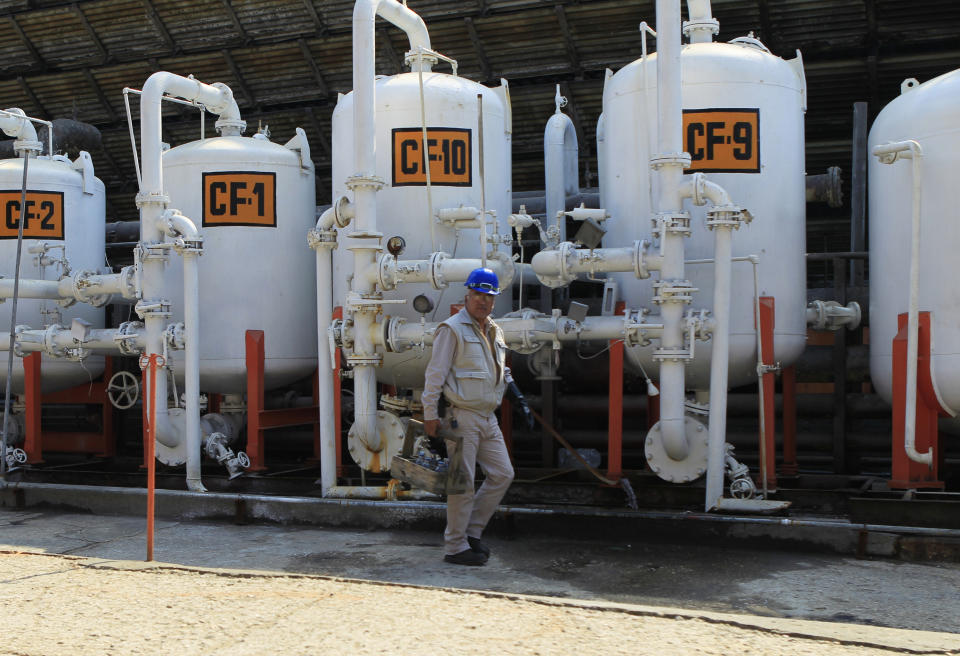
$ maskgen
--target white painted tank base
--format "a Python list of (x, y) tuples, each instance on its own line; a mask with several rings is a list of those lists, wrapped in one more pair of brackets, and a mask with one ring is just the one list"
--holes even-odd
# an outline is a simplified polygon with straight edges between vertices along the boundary
[[(758, 172), (704, 172), (708, 180), (725, 188), (734, 203), (749, 210), (755, 220), (732, 234), (733, 256), (759, 255), (760, 296), (774, 296), (776, 307), (774, 346), (777, 360), (786, 366), (796, 361), (806, 345), (806, 319), (804, 118), (806, 89), (800, 58), (788, 62), (767, 52), (753, 39), (737, 43), (704, 43), (684, 45), (681, 57), (683, 73), (682, 99), (684, 111), (756, 110), (759, 142)], [(604, 246), (620, 246), (650, 235), (655, 181), (648, 163), (657, 142), (656, 53), (645, 64), (637, 60), (607, 79), (604, 91), (601, 196), (611, 218), (605, 224)], [(750, 262), (733, 262), (729, 382), (731, 387), (756, 382), (756, 350), (753, 271)], [(714, 235), (705, 225), (707, 207), (695, 207), (688, 199), (683, 208), (691, 214), (692, 237), (685, 239), (687, 261), (713, 258)], [(657, 315), (658, 309), (651, 301), (656, 273), (648, 280), (638, 280), (631, 274), (612, 274), (620, 285), (620, 298), (631, 308), (645, 307)], [(690, 309), (710, 308), (713, 296), (713, 264), (686, 264), (686, 277), (696, 289)], [(687, 389), (708, 389), (711, 343), (697, 342), (695, 359), (686, 369)], [(652, 356), (655, 346), (627, 348), (627, 362), (635, 369), (640, 365), (653, 377), (659, 369)], [(697, 133), (692, 146), (685, 134), (687, 150), (705, 149), (704, 135)]]
[[(957, 119), (960, 114), (960, 69), (919, 84), (915, 80), (903, 84), (903, 93), (880, 112), (871, 129), (868, 142), (870, 151), (879, 144), (915, 140), (923, 150), (919, 161), (921, 182), (919, 311), (932, 313), (932, 378), (940, 399), (952, 412), (960, 411), (960, 295), (952, 279), (960, 246), (960, 218), (955, 199), (956, 173), (960, 165), (960, 135)], [(897, 332), (897, 316), (909, 310), (910, 251), (913, 186), (913, 166), (909, 159), (884, 165), (871, 155), (868, 167), (869, 190), (870, 314), (870, 358), (871, 380), (879, 395), (892, 403), (892, 341)], [(960, 420), (952, 419), (940, 423), (952, 433), (960, 432)]]
[[(92, 165), (87, 166), (86, 177), (68, 158), (61, 156), (31, 158), (28, 165), (28, 191), (62, 193), (63, 231), (61, 238), (54, 229), (49, 237), (24, 238), (22, 246), (21, 279), (40, 279), (41, 271), (29, 249), (45, 243), (51, 246), (64, 245), (67, 259), (73, 271), (86, 270), (101, 272), (105, 266), (105, 192), (103, 183), (93, 175)], [(68, 326), (75, 317), (85, 320), (94, 328), (104, 328), (104, 309), (80, 303), (64, 308), (51, 300), (19, 299), (17, 310), (17, 324), (39, 329), (56, 322)], [(103, 371), (103, 356), (90, 356), (80, 363), (42, 355), (41, 388), (44, 393), (66, 389), (96, 379)], [(22, 185), (23, 167), (21, 158), (0, 160), (0, 193), (5, 192), (0, 220), (6, 217), (6, 202), (15, 199), (18, 208)], [(12, 300), (0, 304), (0, 386), (5, 385), (6, 377)], [(0, 239), (0, 275), (8, 279), (13, 277), (16, 257), (16, 238)], [(14, 355), (12, 390), (14, 394), (22, 394), (24, 389), (22, 359)], [(60, 267), (48, 266), (45, 270), (45, 279), (52, 280), (59, 279)], [(61, 250), (56, 248), (49, 251), (51, 257), (60, 258)], [(44, 213), (40, 223), (52, 223)]]
[[(164, 185), (170, 196), (170, 205), (196, 221), (204, 238), (203, 255), (199, 259), (200, 293), (200, 389), (213, 393), (238, 393), (246, 390), (245, 331), (254, 329), (265, 332), (264, 385), (269, 390), (311, 375), (317, 365), (315, 261), (304, 237), (316, 222), (314, 168), (307, 151), (303, 162), (299, 153), (261, 137), (228, 136), (211, 138), (178, 146), (163, 154)], [(269, 216), (270, 200), (252, 192), (251, 186), (238, 190), (232, 200), (229, 180), (263, 181), (273, 177), (275, 225), (231, 225), (229, 203), (236, 203), (238, 210), (264, 202), (263, 216)], [(165, 294), (172, 302), (172, 322), (183, 321), (182, 267), (178, 256), (173, 255), (166, 269)], [(181, 385), (183, 378), (183, 352), (174, 352), (174, 370)], [(223, 182), (223, 191), (217, 190), (215, 196), (204, 196), (204, 183), (209, 192), (211, 184)], [(223, 220), (209, 213), (211, 206), (223, 209)], [(255, 211), (245, 222), (258, 221)]]

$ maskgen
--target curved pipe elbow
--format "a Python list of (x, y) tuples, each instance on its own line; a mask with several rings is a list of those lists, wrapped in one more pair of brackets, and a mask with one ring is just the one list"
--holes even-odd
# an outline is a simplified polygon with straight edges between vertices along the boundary
[(202, 237), (194, 221), (174, 209), (168, 209), (162, 214), (160, 227), (164, 234), (175, 238), (179, 237), (187, 241), (201, 241)]
[[(431, 43), (428, 30), (422, 18), (403, 4), (394, 0), (356, 0), (353, 15), (353, 39), (356, 59), (357, 44), (368, 40), (371, 46), (374, 42), (375, 22), (378, 15), (405, 32), (408, 38), (411, 52), (416, 52), (421, 48), (431, 50)], [(424, 70), (429, 71), (431, 67), (429, 61), (424, 59)]]
[(709, 202), (713, 206), (718, 208), (725, 207), (732, 207), (733, 205), (729, 195), (724, 188), (715, 183), (708, 181), (703, 173), (695, 173), (680, 186), (681, 197), (691, 199), (694, 205), (701, 206)]
[(26, 144), (32, 144), (39, 143), (39, 139), (36, 131), (31, 121), (26, 118), (26, 113), (20, 108), (10, 108), (3, 111), (22, 117), (22, 118), (6, 115), (0, 115), (0, 129), (8, 136), (15, 138), (18, 142), (22, 142)]

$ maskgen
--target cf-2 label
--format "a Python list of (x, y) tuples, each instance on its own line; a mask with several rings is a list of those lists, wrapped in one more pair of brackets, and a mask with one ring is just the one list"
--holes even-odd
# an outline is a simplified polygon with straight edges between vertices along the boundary
[(426, 162), (429, 160), (430, 184), (440, 186), (472, 186), (472, 133), (470, 129), (433, 127), (427, 127), (427, 149), (423, 148), (423, 128), (395, 128), (392, 132), (392, 186), (427, 185)]
[[(25, 238), (51, 239), (60, 240), (64, 239), (64, 196), (63, 192), (31, 191), (27, 190), (25, 206), (26, 210), (23, 214), (23, 234)], [(0, 226), (0, 239), (17, 239), (21, 214), (22, 190), (1, 190), (0, 195), (0, 208), (2, 208), (3, 220)]]
[(691, 155), (692, 163), (686, 172), (727, 172), (760, 173), (759, 109), (725, 109), (712, 109), (683, 110), (684, 150)]
[(276, 227), (276, 173), (232, 171), (228, 172), (203, 172), (202, 190), (203, 202), (202, 223), (204, 227), (231, 226), (245, 226)]

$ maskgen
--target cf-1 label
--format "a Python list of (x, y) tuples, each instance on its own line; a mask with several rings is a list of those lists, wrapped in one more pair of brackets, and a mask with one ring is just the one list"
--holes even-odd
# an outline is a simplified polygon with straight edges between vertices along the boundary
[[(25, 211), (23, 215), (23, 234), (25, 238), (51, 239), (64, 240), (64, 196), (62, 192), (28, 191), (26, 195)], [(3, 214), (3, 221), (0, 227), (0, 239), (17, 239), (21, 214), (22, 190), (1, 190), (0, 195), (0, 204)]]
[(692, 163), (686, 172), (727, 172), (760, 173), (759, 109), (709, 109), (683, 110), (684, 150), (691, 155)]
[(425, 164), (425, 159), (429, 161), (430, 185), (447, 186), (472, 186), (472, 133), (470, 129), (454, 128), (428, 127), (427, 132), (427, 149), (423, 148), (423, 128), (395, 128), (392, 132), (392, 186), (401, 186), (426, 185), (427, 180)]
[(203, 173), (202, 189), (203, 201), (202, 223), (204, 227), (231, 226), (245, 226), (276, 227), (276, 173), (269, 173), (233, 171), (229, 172), (211, 172)]

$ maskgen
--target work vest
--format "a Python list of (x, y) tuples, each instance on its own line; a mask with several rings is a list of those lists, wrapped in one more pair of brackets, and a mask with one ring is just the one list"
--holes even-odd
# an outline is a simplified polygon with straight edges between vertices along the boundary
[(507, 348), (501, 328), (490, 320), (494, 334), (492, 357), (479, 330), (465, 308), (442, 323), (450, 329), (458, 342), (451, 368), (443, 384), (444, 396), (450, 404), (456, 407), (473, 411), (485, 416), (492, 414), (502, 400), (505, 388), (504, 372)]

